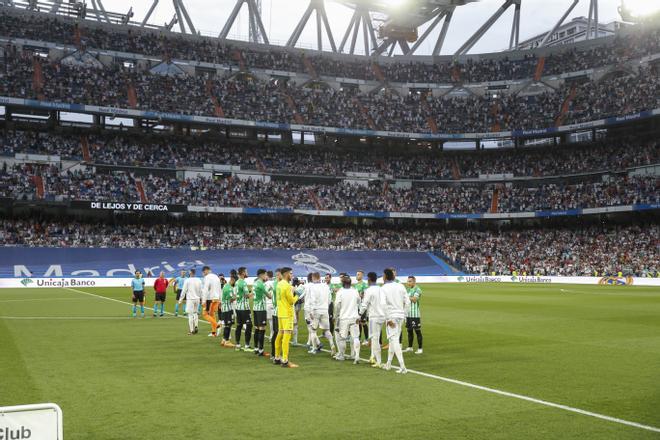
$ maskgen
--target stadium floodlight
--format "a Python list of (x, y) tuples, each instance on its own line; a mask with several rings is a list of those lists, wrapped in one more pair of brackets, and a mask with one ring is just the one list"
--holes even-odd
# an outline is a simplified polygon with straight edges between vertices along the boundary
[(626, 0), (621, 4), (635, 17), (640, 17), (644, 16), (649, 15), (656, 12), (660, 12), (660, 5), (657, 1), (641, 0)]
[(390, 9), (397, 9), (401, 8), (406, 5), (409, 1), (410, 0), (381, 0), (384, 6)]

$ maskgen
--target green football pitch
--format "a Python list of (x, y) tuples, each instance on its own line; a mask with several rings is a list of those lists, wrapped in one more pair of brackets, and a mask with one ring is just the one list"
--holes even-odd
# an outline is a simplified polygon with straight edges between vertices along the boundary
[[(39, 289), (0, 290), (0, 406), (48, 402), (58, 403), (63, 410), (65, 439), (123, 439), (370, 438), (635, 439), (660, 438), (660, 289), (639, 287), (502, 285), (446, 285), (423, 285), (422, 312), (425, 354), (406, 353), (408, 376), (371, 368), (368, 363), (333, 362), (327, 353), (308, 355), (303, 348), (292, 348), (291, 359), (300, 365), (300, 369), (282, 369), (250, 354), (221, 348), (217, 339), (207, 338), (208, 324), (200, 324), (200, 335), (187, 336), (187, 320), (170, 316), (159, 318), (129, 319), (128, 288)], [(171, 293), (166, 309), (173, 312)], [(363, 346), (362, 357), (369, 357)]]

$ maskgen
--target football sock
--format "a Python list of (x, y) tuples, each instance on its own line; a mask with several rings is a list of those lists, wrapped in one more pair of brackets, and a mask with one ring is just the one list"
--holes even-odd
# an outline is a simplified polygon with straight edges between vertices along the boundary
[(161, 316), (164, 312), (164, 304), (162, 301), (160, 304), (160, 310)]
[(392, 338), (389, 342), (390, 345), (388, 353), (388, 363), (390, 364), (395, 355), (397, 359), (401, 368), (405, 368), (405, 365), (401, 348), (401, 345), (397, 339), (398, 338)]
[(235, 336), (236, 344), (240, 346), (241, 336), (242, 331), (242, 327), (243, 327), (241, 323), (239, 323), (236, 328), (235, 331)]
[(255, 329), (253, 333), (254, 348), (257, 349), (259, 348), (260, 332), (260, 330), (259, 329)]
[(250, 346), (251, 339), (252, 333), (252, 325), (251, 323), (247, 323), (246, 325), (245, 334), (245, 347)]
[(408, 337), (408, 347), (412, 348), (414, 340), (414, 334), (412, 329), (408, 329), (407, 333)]
[(227, 325), (228, 326), (224, 326), (223, 332), (223, 336), (225, 341), (229, 341), (230, 339), (231, 331), (231, 327)]
[(418, 348), (421, 349), (422, 349), (422, 333), (421, 329), (416, 329), (415, 332), (417, 336)]
[(334, 345), (332, 333), (328, 330), (325, 330), (324, 335), (325, 337), (329, 342), (331, 350)]
[(144, 315), (145, 311), (144, 309), (144, 305), (142, 304), (141, 303), (140, 308), (141, 314)]
[(359, 360), (361, 345), (359, 337), (353, 339), (353, 352), (354, 358), (355, 360)]
[(311, 344), (315, 349), (319, 347), (321, 343), (319, 338), (316, 332), (314, 331), (313, 331), (310, 333), (311, 337)]
[(175, 308), (174, 310), (175, 314), (178, 314), (179, 308), (179, 304), (177, 303), (179, 302), (175, 303)]
[(381, 355), (381, 343), (377, 342), (375, 338), (372, 338), (371, 343), (371, 351), (374, 357), (375, 357), (376, 363), (380, 364), (382, 362)]
[(337, 338), (338, 354), (343, 357), (345, 354), (346, 346), (346, 342), (344, 338), (340, 337)]
[(288, 361), (289, 349), (289, 345), (292, 337), (291, 333), (286, 333), (283, 335), (282, 342), (282, 360), (284, 363)]
[(275, 344), (274, 348), (275, 356), (276, 360), (281, 358), (283, 341), (283, 333), (279, 332), (278, 332), (277, 336), (275, 339)]
[(136, 315), (137, 310), (137, 306), (135, 305), (133, 305), (132, 310), (132, 314), (135, 315)]

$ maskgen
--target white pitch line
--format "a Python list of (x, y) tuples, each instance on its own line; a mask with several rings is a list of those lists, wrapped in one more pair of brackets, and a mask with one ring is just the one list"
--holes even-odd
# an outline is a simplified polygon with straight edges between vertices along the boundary
[[(113, 298), (108, 297), (91, 293), (76, 289), (70, 288), (65, 288), (65, 289), (79, 293), (91, 296), (97, 298), (115, 302), (128, 305), (133, 305), (133, 303), (131, 302), (124, 301)], [(145, 309), (154, 310), (154, 308), (152, 307), (145, 306)], [(173, 313), (165, 311), (164, 310), (164, 314), (171, 315), (173, 315)]]
[[(415, 370), (408, 369), (409, 373), (449, 383), (483, 391), (499, 395), (513, 398), (541, 405), (607, 421), (648, 431), (660, 433), (660, 428), (597, 413), (569, 406), (527, 396), (484, 386), (446, 377), (436, 375)], [(87, 292), (71, 288), (65, 288), (68, 290), (103, 299), (128, 305), (132, 305), (132, 303)], [(170, 311), (165, 314), (173, 315)], [(145, 308), (153, 310), (150, 306)], [(361, 360), (368, 362), (365, 358)], [(208, 323), (206, 321), (199, 321)]]
[(660, 428), (642, 424), (589, 411), (580, 409), (535, 398), (492, 388), (474, 384), (467, 382), (450, 378), (444, 377), (409, 369), (408, 371), (414, 374), (463, 386), (488, 392), (500, 395), (514, 398), (530, 402), (555, 408), (592, 417), (616, 423), (650, 431), (660, 433)]

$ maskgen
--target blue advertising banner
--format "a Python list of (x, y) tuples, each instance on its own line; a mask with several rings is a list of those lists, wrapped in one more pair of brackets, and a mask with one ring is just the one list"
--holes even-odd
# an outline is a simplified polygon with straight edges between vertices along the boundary
[(243, 211), (244, 214), (255, 214), (259, 215), (278, 214), (293, 214), (293, 208), (244, 208)]
[(477, 213), (440, 213), (435, 215), (437, 219), (479, 219), (484, 217), (483, 214)]
[(536, 211), (535, 214), (536, 217), (549, 218), (549, 217), (572, 216), (582, 215), (582, 209), (568, 209), (570, 210), (550, 211)]
[(642, 211), (660, 209), (660, 204), (640, 204), (638, 205), (634, 205), (633, 209), (636, 211)]
[(372, 211), (344, 211), (342, 216), (349, 217), (356, 217), (377, 218), (385, 218), (390, 216), (390, 212)]
[(380, 274), (385, 267), (395, 267), (399, 273), (426, 276), (456, 274), (444, 262), (430, 253), (393, 251), (257, 250), (209, 250), (205, 251), (184, 249), (117, 249), (71, 248), (48, 248), (4, 247), (0, 253), (0, 278), (48, 277), (132, 277), (136, 269), (146, 274), (150, 273), (156, 276), (163, 270), (170, 277), (180, 270), (195, 267), (200, 270), (205, 265), (209, 265), (214, 272), (228, 274), (231, 269), (246, 266), (251, 276), (260, 268), (271, 270), (285, 266), (293, 267), (295, 275), (302, 276), (314, 271), (336, 275), (342, 272), (353, 274), (358, 270), (374, 271)]

